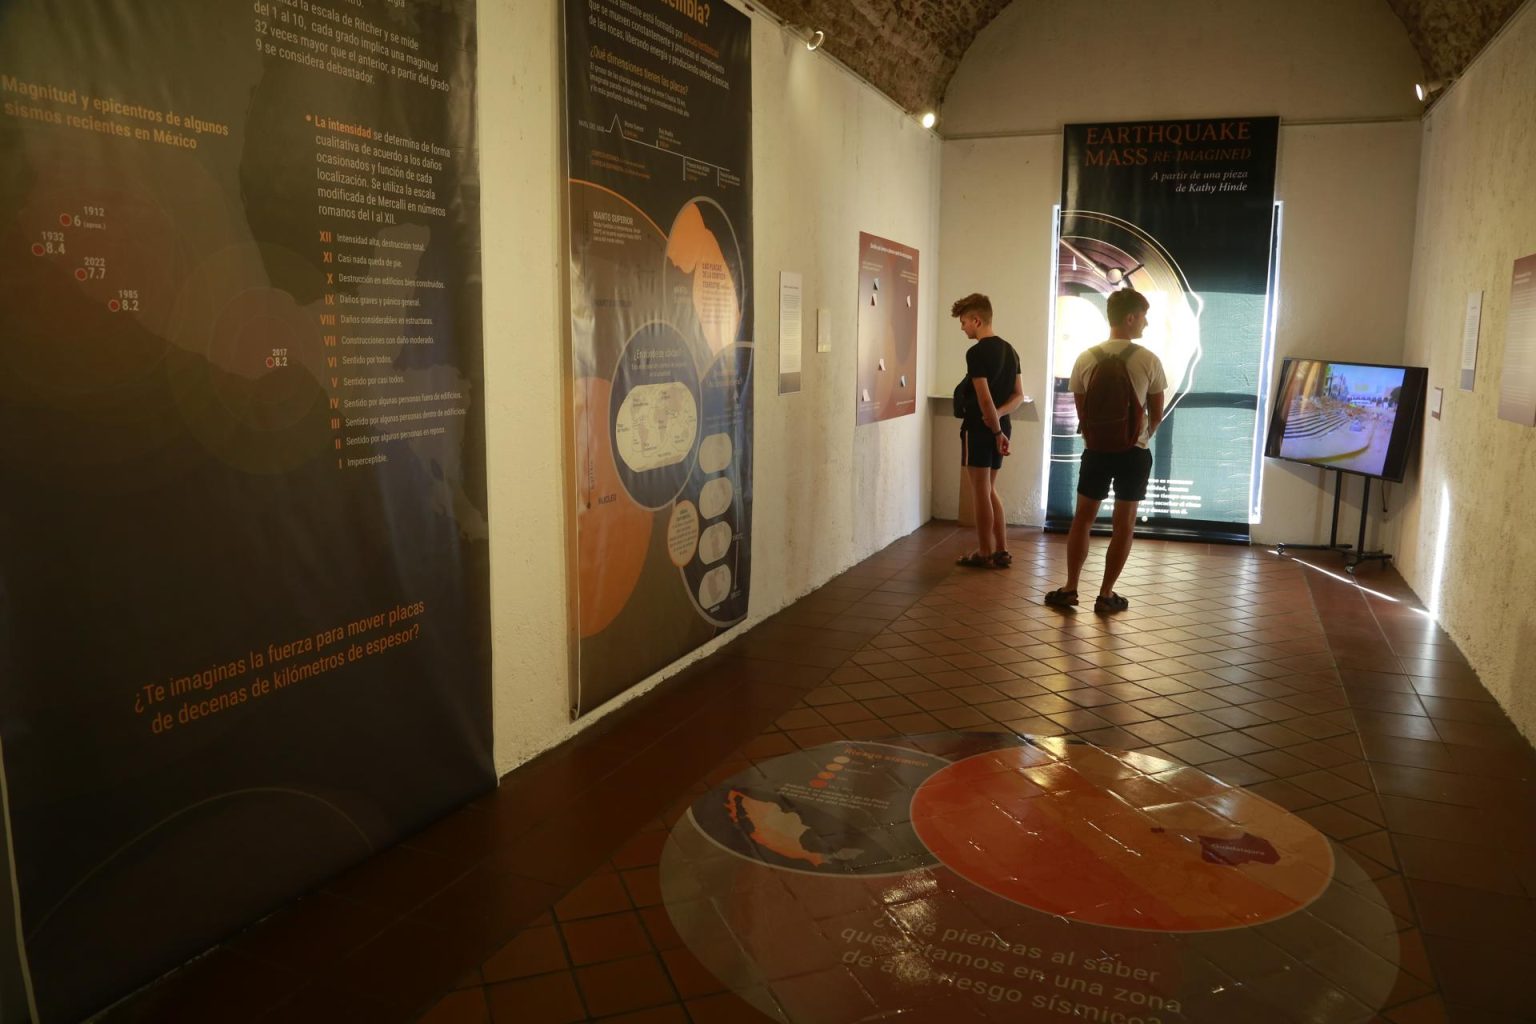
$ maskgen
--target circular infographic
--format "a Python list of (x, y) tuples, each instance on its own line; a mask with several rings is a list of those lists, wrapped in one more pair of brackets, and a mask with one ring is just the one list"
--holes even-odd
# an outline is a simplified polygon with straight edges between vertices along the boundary
[(850, 744), (843, 748), (817, 750), (776, 758), (751, 772), (734, 778), (693, 803), (689, 813), (701, 833), (726, 851), (769, 866), (820, 875), (858, 875), (899, 873), (936, 863), (912, 827), (910, 794), (946, 762), (919, 751), (876, 744)]
[(585, 376), (577, 380), (573, 391), (573, 417), (578, 465), (577, 511), (580, 526), (578, 530), (578, 614), (581, 637), (597, 635), (610, 624), (630, 600), (644, 568), (655, 513), (636, 504), (621, 482), (612, 447), (612, 436), (607, 427), (611, 393), (609, 380)]
[[(669, 532), (669, 542), (677, 540), (673, 552), (689, 594), (702, 616), (716, 625), (727, 625), (746, 617), (751, 554), (748, 513), (751, 480), (750, 451), (737, 443), (739, 439), (750, 437), (752, 424), (752, 348), (744, 345), (731, 345), (718, 354), (700, 385), (700, 438), (694, 471), (687, 485), (686, 498), (692, 514), (685, 513)], [(688, 559), (678, 562), (677, 554), (688, 538), (693, 540)]]
[(839, 741), (765, 761), (720, 784), (697, 800), (669, 834), (660, 865), (661, 890), (670, 920), (692, 953), (731, 990), (772, 1020), (790, 1024), (1029, 1022), (1069, 1019), (1128, 1022), (1295, 1021), (1299, 1007), (1307, 1020), (1334, 1024), (1371, 1018), (1398, 981), (1398, 922), (1366, 873), (1310, 825), (1256, 795), (1170, 761), (1069, 740), (999, 734), (943, 733), (873, 742)]
[(641, 326), (629, 339), (613, 372), (609, 411), (610, 438), (615, 468), (626, 491), (640, 506), (654, 510), (668, 505), (686, 485), (692, 467), (700, 429), (699, 384), (693, 355), (686, 341), (669, 323), (653, 322)]

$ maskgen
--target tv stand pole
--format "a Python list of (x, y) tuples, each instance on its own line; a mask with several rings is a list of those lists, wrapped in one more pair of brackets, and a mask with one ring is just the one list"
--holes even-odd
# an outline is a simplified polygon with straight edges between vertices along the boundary
[(1357, 545), (1341, 544), (1338, 540), (1339, 517), (1344, 479), (1344, 471), (1336, 469), (1333, 508), (1329, 544), (1303, 544), (1281, 543), (1276, 545), (1277, 554), (1284, 555), (1287, 549), (1336, 551), (1345, 555), (1345, 570), (1353, 575), (1357, 566), (1366, 561), (1379, 561), (1386, 564), (1393, 556), (1382, 551), (1364, 551), (1366, 532), (1366, 520), (1369, 507), (1370, 477), (1363, 477), (1364, 482)]

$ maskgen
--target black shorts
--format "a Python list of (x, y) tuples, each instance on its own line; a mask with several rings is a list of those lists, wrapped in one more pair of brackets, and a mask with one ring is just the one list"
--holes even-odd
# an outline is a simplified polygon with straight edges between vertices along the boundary
[[(996, 439), (987, 426), (983, 424), (974, 428), (962, 426), (960, 433), (961, 451), (961, 463), (963, 467), (1001, 469), (1004, 457), (998, 450)], [(1006, 425), (1003, 432), (1011, 437), (1011, 430)]]
[(1152, 457), (1149, 449), (1137, 447), (1119, 452), (1086, 451), (1082, 453), (1077, 494), (1102, 502), (1108, 495), (1112, 481), (1117, 501), (1141, 502), (1145, 498), (1152, 465)]

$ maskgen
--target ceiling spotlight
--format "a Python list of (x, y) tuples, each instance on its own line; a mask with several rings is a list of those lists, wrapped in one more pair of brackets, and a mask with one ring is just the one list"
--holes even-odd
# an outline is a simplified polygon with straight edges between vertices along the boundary
[(1442, 79), (1436, 79), (1421, 83), (1416, 83), (1414, 87), (1415, 96), (1421, 102), (1426, 102), (1435, 94), (1444, 89), (1448, 82)]
[(935, 112), (931, 111), (925, 111), (920, 118), (920, 122), (923, 128), (928, 129), (932, 129), (936, 123), (937, 119)]
[(807, 29), (806, 41), (805, 44), (808, 51), (815, 51), (821, 46), (825, 39), (825, 33), (821, 30), (815, 30)]

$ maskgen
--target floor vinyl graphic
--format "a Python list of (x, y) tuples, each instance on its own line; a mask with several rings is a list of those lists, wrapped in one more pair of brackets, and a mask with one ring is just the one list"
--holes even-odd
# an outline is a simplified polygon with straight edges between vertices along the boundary
[(943, 733), (870, 742), (837, 742), (773, 759), (727, 780), (697, 800), (668, 838), (659, 872), (670, 919), (696, 957), (746, 1001), (784, 1024), (1088, 1020), (1131, 1024), (1211, 1020), (1344, 1022), (1369, 1019), (1392, 987), (1398, 955), (1395, 921), (1376, 887), (1349, 856), (1306, 822), (1260, 797), (1158, 757), (1099, 748), (1079, 741), (998, 734)]

